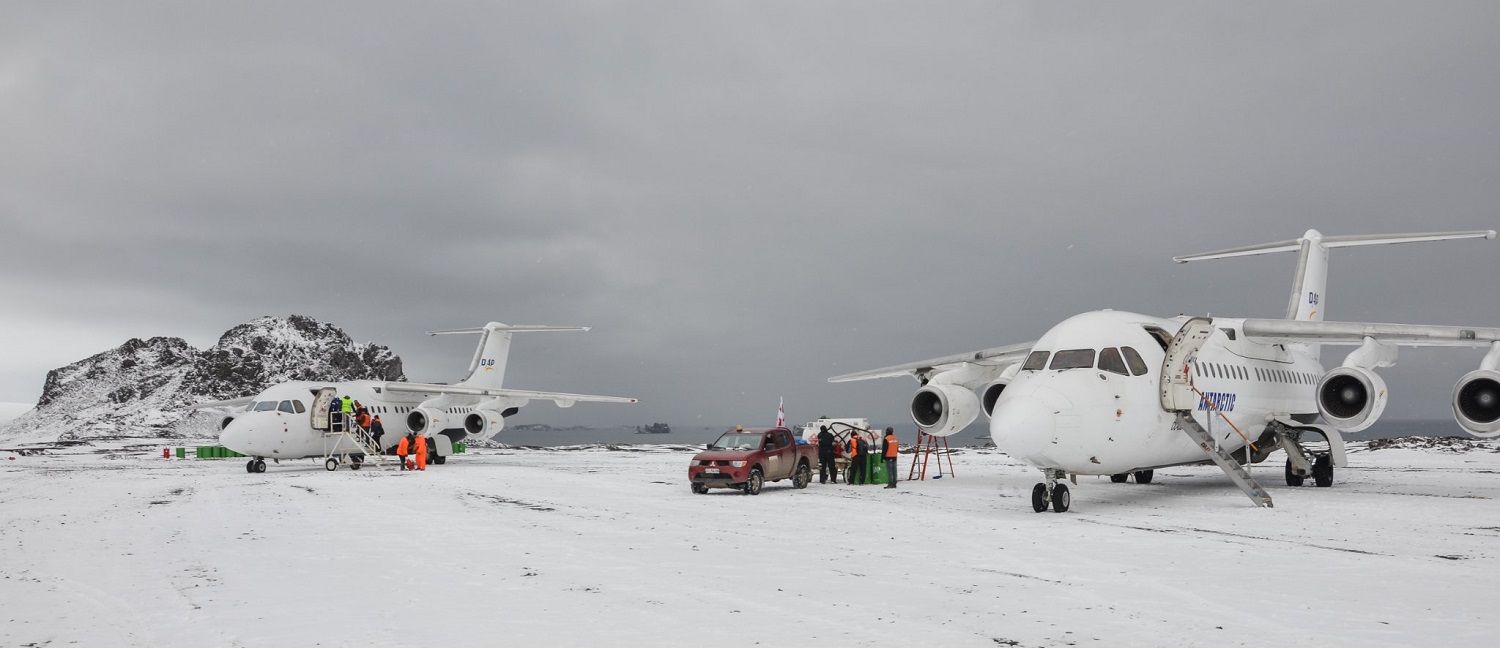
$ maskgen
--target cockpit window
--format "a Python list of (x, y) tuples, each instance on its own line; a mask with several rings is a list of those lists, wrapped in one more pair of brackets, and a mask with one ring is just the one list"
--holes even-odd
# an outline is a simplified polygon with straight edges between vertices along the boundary
[(277, 409), (278, 411), (286, 413), (295, 413), (292, 403), (292, 401), (281, 401)]
[(277, 405), (277, 401), (262, 401), (254, 404), (253, 411), (274, 411)]
[(1141, 376), (1147, 374), (1147, 365), (1137, 351), (1131, 347), (1126, 346), (1121, 348), (1125, 360), (1133, 376)]
[(1050, 365), (1050, 369), (1055, 370), (1078, 368), (1093, 368), (1095, 357), (1095, 351), (1091, 349), (1077, 349), (1075, 350), (1064, 350), (1056, 352)]
[(1125, 364), (1117, 348), (1109, 347), (1102, 350), (1099, 355), (1098, 360), (1098, 368), (1101, 370), (1122, 375), (1129, 375)]
[(1021, 370), (1036, 371), (1046, 368), (1047, 361), (1049, 357), (1049, 352), (1043, 351), (1034, 351), (1026, 358)]
[(302, 401), (298, 400), (291, 401), (295, 409), (295, 413), (300, 414), (305, 413), (306, 409)]

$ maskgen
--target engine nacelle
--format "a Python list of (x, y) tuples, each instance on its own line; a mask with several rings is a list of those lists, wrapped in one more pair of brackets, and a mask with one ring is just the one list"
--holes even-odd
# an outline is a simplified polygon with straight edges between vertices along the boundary
[(443, 417), (441, 412), (426, 408), (417, 408), (409, 412), (406, 421), (408, 430), (419, 435), (430, 433), (435, 433), (443, 429)]
[(986, 386), (982, 391), (980, 397), (982, 409), (987, 418), (992, 417), (995, 405), (1004, 389), (1008, 386), (1010, 379), (1001, 379), (993, 382)]
[(463, 423), (463, 429), (469, 436), (476, 436), (487, 439), (503, 430), (505, 423), (505, 417), (500, 412), (492, 410), (476, 410), (465, 417)]
[(1460, 426), (1475, 437), (1488, 439), (1500, 437), (1500, 371), (1489, 369), (1481, 369), (1469, 373), (1462, 377), (1455, 386), (1453, 398), (1453, 406), (1455, 417)]
[(972, 391), (956, 385), (946, 384), (930, 384), (918, 390), (911, 402), (911, 413), (915, 422), (928, 433), (937, 436), (948, 436), (961, 430), (976, 419), (981, 409), (979, 397)]
[(1356, 432), (1366, 429), (1375, 423), (1383, 413), (1388, 401), (1387, 386), (1381, 377), (1372, 371), (1361, 367), (1343, 366), (1330, 370), (1319, 381), (1316, 392), (1318, 411), (1334, 427), (1343, 432)]

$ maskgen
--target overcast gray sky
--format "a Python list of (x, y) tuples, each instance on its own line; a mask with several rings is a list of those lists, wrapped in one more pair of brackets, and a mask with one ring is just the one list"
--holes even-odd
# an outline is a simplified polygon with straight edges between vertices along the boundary
[[(1311, 226), (1333, 234), (1496, 227), (1500, 216), (1500, 3), (1428, 3), (566, 2), (361, 3), (4, 3), (0, 20), (0, 401), (34, 401), (47, 371), (137, 336), (178, 335), (204, 347), (230, 326), (261, 314), (308, 313), (397, 350), (414, 380), (457, 379), (473, 351), (468, 339), (422, 337), (421, 331), (489, 322), (595, 325), (594, 332), (517, 338), (508, 385), (640, 396), (638, 407), (533, 405), (525, 419), (557, 423), (770, 424), (780, 395), (793, 421), (827, 413), (903, 421), (913, 381), (827, 385), (828, 375), (1030, 339), (1072, 313), (1105, 307), (1161, 314), (1281, 315), (1296, 258), (1285, 256), (1174, 266), (1171, 255), (1298, 236)], [(1328, 302), (1329, 318), (1500, 326), (1500, 242), (1335, 251)], [(1446, 417), (1453, 381), (1480, 361), (1473, 351), (1407, 352), (1389, 377), (1393, 418)]]

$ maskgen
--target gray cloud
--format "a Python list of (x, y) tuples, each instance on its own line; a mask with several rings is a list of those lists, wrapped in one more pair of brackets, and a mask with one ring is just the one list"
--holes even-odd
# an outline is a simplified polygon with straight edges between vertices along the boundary
[[(339, 323), (357, 337), (393, 345), (415, 379), (453, 379), (469, 360), (466, 342), (420, 337), (420, 330), (489, 322), (594, 324), (594, 333), (520, 338), (511, 365), (515, 386), (640, 395), (636, 409), (538, 407), (527, 416), (555, 422), (768, 422), (780, 394), (794, 420), (834, 412), (901, 421), (911, 382), (827, 386), (830, 374), (1033, 338), (1067, 315), (1104, 306), (1160, 314), (1277, 315), (1284, 306), (1293, 260), (1268, 258), (1176, 267), (1172, 254), (1294, 237), (1310, 226), (1334, 233), (1494, 227), (1500, 155), (1499, 9), (1489, 3), (1295, 3), (1060, 6), (1056, 3), (358, 3), (122, 6), (10, 5), (0, 11), (0, 287), (8, 308), (0, 318), (0, 400), (32, 400), (46, 371), (134, 335), (182, 335), (201, 345), (231, 325), (261, 314), (301, 312)], [(1500, 266), (1495, 243), (1336, 252), (1330, 317), (1438, 323), (1500, 323), (1492, 280)], [(1390, 375), (1393, 417), (1443, 416), (1452, 380), (1478, 362), (1477, 353), (1409, 352)]]

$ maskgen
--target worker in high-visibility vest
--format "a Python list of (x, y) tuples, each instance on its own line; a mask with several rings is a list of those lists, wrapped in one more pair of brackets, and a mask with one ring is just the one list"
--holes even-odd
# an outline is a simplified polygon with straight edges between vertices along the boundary
[(867, 457), (862, 456), (861, 449), (864, 444), (863, 438), (856, 432), (851, 432), (849, 439), (847, 454), (849, 459), (849, 468), (846, 483), (853, 484), (865, 484), (866, 476), (865, 466), (867, 462)]
[(400, 438), (396, 448), (396, 453), (398, 457), (398, 462), (402, 471), (406, 470), (406, 463), (410, 448), (410, 441), (413, 436), (409, 434)]
[(415, 439), (415, 445), (416, 469), (424, 472), (427, 464), (428, 445), (426, 436), (417, 436)]
[(891, 426), (885, 429), (885, 436), (883, 440), (883, 455), (885, 463), (885, 467), (888, 478), (888, 483), (885, 488), (890, 489), (896, 488), (896, 467), (899, 448), (899, 440)]

